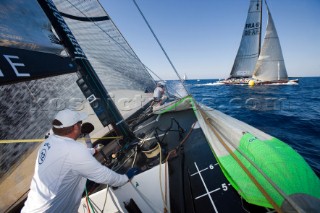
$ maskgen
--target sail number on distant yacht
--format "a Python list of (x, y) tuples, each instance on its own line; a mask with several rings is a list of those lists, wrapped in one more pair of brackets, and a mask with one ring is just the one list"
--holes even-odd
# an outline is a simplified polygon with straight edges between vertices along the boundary
[(260, 32), (260, 22), (255, 22), (257, 23), (247, 23), (245, 26), (244, 35), (247, 36), (254, 35), (258, 35)]
[[(260, 32), (260, 23), (258, 20), (257, 22), (253, 23), (255, 22), (250, 23), (246, 23), (244, 31), (244, 35), (248, 36), (253, 35), (258, 35)], [(255, 6), (256, 8), (256, 12), (260, 12), (260, 6), (259, 2), (255, 5), (253, 5), (253, 7)]]

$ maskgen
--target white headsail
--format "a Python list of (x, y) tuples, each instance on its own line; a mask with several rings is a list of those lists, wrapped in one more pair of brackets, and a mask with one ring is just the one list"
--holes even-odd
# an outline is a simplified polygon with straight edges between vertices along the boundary
[(268, 22), (265, 36), (261, 52), (257, 63), (254, 70), (253, 77), (261, 81), (287, 81), (288, 77), (281, 48), (279, 38), (269, 9), (266, 3), (268, 14)]

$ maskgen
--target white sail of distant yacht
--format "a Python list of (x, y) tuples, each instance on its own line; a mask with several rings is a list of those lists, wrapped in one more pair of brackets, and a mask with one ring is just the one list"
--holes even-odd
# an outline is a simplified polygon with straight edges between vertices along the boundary
[(188, 78), (186, 74), (184, 74), (183, 79), (183, 81), (188, 80)]
[(255, 84), (282, 83), (297, 83), (298, 79), (289, 81), (279, 39), (271, 13), (266, 1), (265, 1), (268, 17), (266, 32), (262, 48), (261, 47), (262, 8), (262, 0), (252, 0), (250, 3), (247, 18), (239, 48), (229, 78), (225, 80), (219, 81), (219, 83), (228, 84), (248, 84), (250, 80), (254, 80)]
[(232, 68), (229, 78), (246, 78), (251, 77), (260, 52), (261, 36), (261, 30), (262, 8), (262, 0), (251, 0), (249, 6), (248, 13), (239, 48)]
[(268, 22), (265, 36), (261, 52), (253, 73), (253, 78), (264, 82), (267, 81), (288, 81), (288, 77), (287, 72), (285, 65), (283, 56), (279, 39), (270, 11), (266, 2), (265, 1), (268, 14)]

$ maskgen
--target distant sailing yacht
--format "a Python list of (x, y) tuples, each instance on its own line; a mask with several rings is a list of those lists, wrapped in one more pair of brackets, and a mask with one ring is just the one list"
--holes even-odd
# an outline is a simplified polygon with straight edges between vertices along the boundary
[(188, 80), (188, 78), (186, 74), (187, 73), (185, 73), (182, 80), (184, 81)]
[(265, 0), (265, 2), (268, 14), (268, 19), (265, 38), (262, 48), (260, 48), (261, 44), (262, 0), (251, 0), (249, 7), (248, 14), (241, 41), (229, 78), (219, 82), (221, 83), (228, 84), (248, 84), (251, 79), (255, 84), (294, 83), (299, 80), (288, 80), (287, 70), (286, 69), (278, 35), (270, 11)]

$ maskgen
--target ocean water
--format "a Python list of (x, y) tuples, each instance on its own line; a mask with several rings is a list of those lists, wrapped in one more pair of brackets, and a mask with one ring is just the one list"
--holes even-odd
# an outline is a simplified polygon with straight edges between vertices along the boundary
[(187, 80), (186, 85), (187, 88), (197, 101), (218, 110), (247, 123), (285, 142), (302, 155), (315, 172), (320, 178), (320, 81), (320, 77), (305, 77), (299, 79), (299, 85), (271, 85), (248, 87), (250, 86), (228, 85), (220, 85), (214, 84), (219, 79), (193, 80)]

